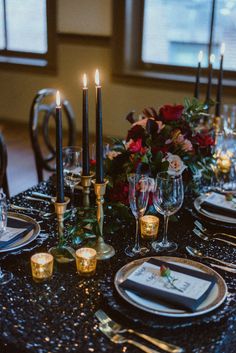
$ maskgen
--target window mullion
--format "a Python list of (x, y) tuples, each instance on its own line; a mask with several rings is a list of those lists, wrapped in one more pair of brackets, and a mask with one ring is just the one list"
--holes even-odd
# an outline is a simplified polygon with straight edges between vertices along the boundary
[(212, 10), (211, 14), (210, 31), (210, 35), (208, 49), (208, 65), (210, 62), (210, 56), (212, 52), (213, 32), (215, 17), (215, 10), (216, 0), (212, 0)]
[(6, 8), (6, 0), (3, 0), (3, 14), (4, 30), (4, 36), (5, 46), (5, 50), (7, 50), (8, 44), (7, 28), (7, 23)]

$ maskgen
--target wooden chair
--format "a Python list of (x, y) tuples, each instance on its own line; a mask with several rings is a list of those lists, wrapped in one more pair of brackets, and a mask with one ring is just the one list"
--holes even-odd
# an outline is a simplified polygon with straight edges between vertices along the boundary
[[(29, 123), (31, 142), (34, 153), (37, 172), (38, 180), (39, 182), (43, 180), (43, 171), (51, 172), (55, 172), (55, 161), (56, 157), (55, 140), (55, 134), (52, 134), (51, 126), (55, 128), (55, 112), (56, 104), (55, 99), (57, 90), (48, 88), (47, 89), (43, 89), (38, 92), (33, 101), (30, 112), (30, 123)], [(63, 126), (68, 125), (68, 129), (67, 146), (71, 146), (75, 144), (76, 131), (75, 126), (75, 117), (71, 106), (68, 100), (61, 98), (61, 103), (63, 114)]]
[(7, 155), (7, 150), (3, 135), (2, 134), (0, 131), (0, 187), (2, 187), (8, 199), (9, 198), (10, 198), (9, 188), (8, 184), (7, 173), (7, 164), (8, 160)]

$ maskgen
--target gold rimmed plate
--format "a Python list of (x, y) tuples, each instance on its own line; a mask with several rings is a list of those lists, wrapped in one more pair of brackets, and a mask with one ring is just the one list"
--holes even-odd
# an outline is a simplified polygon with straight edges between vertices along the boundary
[(0, 253), (3, 252), (7, 252), (19, 249), (20, 248), (24, 247), (29, 244), (37, 238), (39, 234), (41, 229), (39, 224), (32, 218), (28, 216), (21, 214), (12, 212), (8, 212), (8, 218), (13, 218), (17, 220), (24, 221), (29, 223), (33, 223), (34, 227), (21, 238), (10, 244), (1, 249), (0, 248)]
[(183, 258), (163, 256), (157, 256), (152, 258), (178, 265), (184, 267), (199, 271), (204, 272), (215, 277), (216, 282), (206, 299), (201, 304), (195, 312), (190, 312), (174, 308), (158, 300), (154, 301), (144, 298), (130, 291), (123, 289), (120, 285), (124, 280), (144, 262), (149, 260), (151, 257), (135, 260), (122, 267), (116, 274), (114, 281), (115, 286), (118, 293), (125, 301), (141, 310), (160, 316), (180, 318), (189, 318), (199, 316), (210, 312), (220, 306), (226, 298), (227, 294), (227, 286), (223, 278), (215, 271), (209, 267), (198, 262)]
[(208, 218), (209, 219), (223, 223), (235, 224), (236, 226), (236, 218), (231, 217), (222, 215), (208, 211), (204, 210), (201, 206), (201, 205), (209, 195), (209, 192), (208, 194), (197, 197), (194, 201), (194, 206), (197, 212), (202, 215)]

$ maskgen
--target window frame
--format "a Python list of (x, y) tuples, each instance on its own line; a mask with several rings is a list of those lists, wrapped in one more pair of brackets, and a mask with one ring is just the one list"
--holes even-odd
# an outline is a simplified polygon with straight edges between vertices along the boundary
[[(39, 53), (16, 51), (5, 49), (0, 49), (0, 69), (14, 69), (19, 70), (19, 67), (27, 71), (38, 71), (41, 73), (54, 73), (56, 70), (56, 65), (57, 49), (56, 40), (57, 36), (56, 29), (57, 29), (56, 16), (57, 11), (56, 0), (46, 0), (46, 7), (47, 29), (47, 42), (48, 48), (47, 52), (43, 54)], [(5, 31), (6, 33), (6, 13), (4, 16)], [(8, 0), (3, 0), (4, 4)]]
[[(157, 86), (161, 86), (164, 88), (170, 88), (170, 83), (174, 83), (182, 89), (188, 89), (190, 84), (195, 83), (197, 60), (196, 61), (196, 67), (192, 67), (171, 65), (148, 63), (142, 62), (141, 58), (143, 31), (144, 0), (113, 0), (113, 24), (112, 57), (112, 74), (114, 79), (119, 81), (123, 78), (127, 81), (146, 84), (152, 83)], [(236, 71), (224, 70), (224, 74), (223, 83), (224, 87), (228, 93), (233, 93), (232, 88), (236, 88)], [(208, 45), (210, 53), (212, 44), (212, 31), (214, 18), (215, 0), (213, 0), (213, 10), (211, 18), (211, 34)], [(201, 84), (207, 85), (208, 68), (202, 68), (201, 73)], [(212, 82), (216, 87), (219, 69), (213, 68), (214, 77)]]

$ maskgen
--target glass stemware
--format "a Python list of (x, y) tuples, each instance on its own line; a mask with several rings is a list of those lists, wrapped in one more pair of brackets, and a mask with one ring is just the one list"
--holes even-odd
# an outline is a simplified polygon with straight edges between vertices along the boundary
[(155, 208), (158, 212), (164, 216), (164, 233), (163, 238), (161, 242), (156, 241), (152, 243), (153, 249), (157, 251), (165, 251), (169, 252), (177, 250), (177, 243), (169, 241), (167, 237), (169, 216), (170, 216), (177, 212), (181, 207), (183, 202), (184, 196), (183, 183), (181, 175), (176, 176), (170, 175), (166, 172), (162, 172), (157, 174), (155, 190), (153, 194), (153, 203)]
[(82, 165), (82, 148), (80, 147), (74, 146), (71, 146), (63, 148), (63, 162), (64, 176), (65, 184), (70, 187), (71, 193), (71, 204), (72, 216), (76, 214), (76, 209), (74, 206), (74, 190), (76, 185), (81, 181)]
[[(0, 241), (1, 239), (1, 235), (5, 233), (7, 222), (7, 207), (6, 196), (3, 191), (1, 187), (0, 189)], [(1, 269), (1, 266), (0, 269), (0, 285), (3, 285), (9, 282), (13, 278), (13, 274), (12, 273)]]
[(139, 254), (144, 255), (148, 250), (148, 249), (140, 246), (139, 226), (139, 222), (140, 218), (144, 215), (148, 202), (149, 194), (149, 178), (142, 175), (136, 174), (132, 174), (128, 176), (129, 186), (129, 201), (131, 210), (135, 218), (136, 223), (135, 242), (134, 246), (128, 246), (125, 250), (126, 255), (132, 257)]

